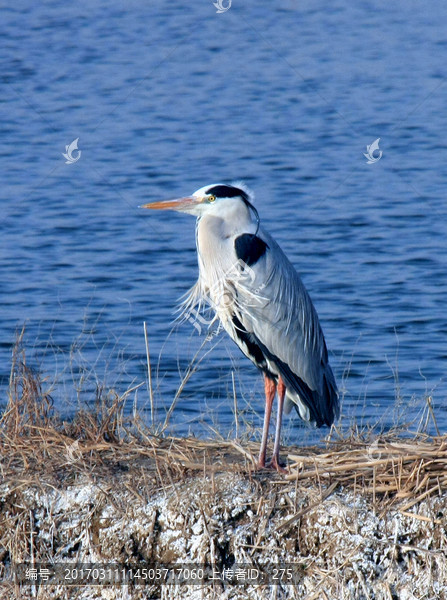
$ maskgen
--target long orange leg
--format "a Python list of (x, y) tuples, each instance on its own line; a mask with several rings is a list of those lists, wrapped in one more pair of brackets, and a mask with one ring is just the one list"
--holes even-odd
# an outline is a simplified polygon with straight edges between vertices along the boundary
[(263, 429), (261, 445), (257, 466), (259, 468), (265, 467), (266, 451), (269, 427), (270, 420), (273, 402), (276, 391), (276, 383), (265, 375), (264, 374), (265, 384), (265, 408)]
[(279, 462), (280, 438), (282, 419), (284, 400), (286, 389), (285, 385), (280, 376), (279, 378), (278, 385), (278, 399), (277, 416), (276, 425), (274, 446), (273, 455), (271, 463), (271, 466), (275, 468), (279, 472), (283, 473), (287, 473), (286, 469), (281, 466)]

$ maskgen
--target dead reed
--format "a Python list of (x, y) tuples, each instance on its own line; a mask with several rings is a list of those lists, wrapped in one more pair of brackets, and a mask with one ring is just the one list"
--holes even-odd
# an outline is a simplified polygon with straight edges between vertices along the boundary
[[(314, 549), (311, 543), (319, 528), (303, 528), (308, 538), (301, 539), (297, 523), (312, 523), (324, 502), (338, 504), (338, 494), (365, 498), (373, 514), (384, 515), (399, 512), (402, 518), (411, 520), (424, 528), (439, 528), (446, 521), (436, 508), (437, 499), (445, 503), (447, 487), (447, 435), (429, 436), (425, 434), (403, 435), (396, 432), (374, 436), (352, 430), (348, 436), (335, 431), (323, 447), (287, 448), (288, 475), (283, 476), (271, 471), (257, 471), (254, 466), (260, 445), (249, 441), (205, 440), (157, 435), (140, 418), (136, 410), (127, 418), (124, 413), (125, 401), (137, 386), (121, 394), (98, 385), (91, 410), (81, 410), (69, 421), (63, 421), (54, 409), (44, 379), (27, 364), (22, 332), (14, 349), (7, 405), (0, 419), (0, 580), (11, 562), (54, 559), (58, 552), (66, 559), (72, 546), (80, 556), (82, 545), (70, 537), (58, 546), (52, 537), (34, 536), (36, 514), (34, 494), (65, 493), (70, 487), (94, 484), (106, 504), (113, 507), (115, 519), (125, 518), (129, 510), (128, 495), (143, 507), (159, 493), (174, 496), (184, 512), (187, 502), (196, 502), (194, 493), (184, 501), (188, 486), (204, 481), (206, 493), (214, 497), (219, 513), (224, 511), (226, 501), (218, 500), (222, 479), (236, 478), (255, 490), (243, 510), (252, 510), (247, 523), (259, 517), (254, 526), (258, 536), (243, 546), (244, 551), (261, 552), (273, 535), (279, 536), (285, 548), (297, 538), (304, 547), (322, 561), (328, 548), (316, 539)], [(77, 535), (81, 540), (86, 530), (99, 537), (95, 507), (78, 513), (78, 521), (83, 524)], [(395, 546), (402, 553), (415, 550), (411, 545), (399, 545), (395, 540)], [(50, 530), (56, 532), (64, 511), (53, 520)], [(428, 513), (418, 507), (431, 502), (433, 510)], [(214, 504), (212, 499), (206, 499), (203, 510)], [(156, 509), (153, 514), (152, 530), (158, 517)], [(146, 532), (140, 548), (147, 548)], [(45, 518), (52, 523), (51, 509)], [(110, 543), (119, 543), (116, 539), (109, 535)], [(217, 533), (211, 544), (219, 544)]]
[[(135, 413), (126, 420), (123, 415), (124, 403), (131, 390), (120, 396), (116, 392), (97, 387), (94, 407), (90, 410), (80, 410), (71, 421), (62, 421), (53, 409), (51, 398), (45, 390), (40, 376), (27, 365), (22, 332), (14, 349), (7, 406), (0, 420), (0, 451), (2, 479), (17, 478), (19, 474), (31, 481), (45, 473), (57, 473), (70, 479), (74, 471), (98, 472), (108, 465), (127, 464), (131, 468), (142, 465), (155, 476), (154, 484), (161, 485), (160, 477), (182, 477), (189, 472), (246, 471), (253, 474), (258, 445), (248, 441), (243, 447), (234, 441), (165, 437), (154, 435)], [(404, 513), (424, 498), (440, 494), (447, 489), (447, 435), (432, 437), (420, 434), (410, 438), (403, 438), (392, 433), (369, 439), (351, 431), (350, 435), (329, 443), (326, 448), (288, 448), (288, 473), (284, 478), (269, 472), (257, 474), (264, 478), (271, 478), (278, 486), (297, 481), (301, 485), (339, 485), (372, 496), (376, 502), (388, 505), (399, 502), (399, 509)]]

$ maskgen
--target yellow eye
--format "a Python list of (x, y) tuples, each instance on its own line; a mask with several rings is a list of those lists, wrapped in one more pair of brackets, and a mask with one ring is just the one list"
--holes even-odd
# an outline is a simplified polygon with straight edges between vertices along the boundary
[(217, 198), (213, 195), (209, 195), (208, 197), (208, 201), (210, 202), (214, 202), (216, 199)]

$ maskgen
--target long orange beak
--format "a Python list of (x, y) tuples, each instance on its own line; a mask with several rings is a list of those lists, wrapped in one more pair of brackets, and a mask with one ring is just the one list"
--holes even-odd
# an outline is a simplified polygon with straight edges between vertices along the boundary
[(146, 204), (141, 206), (140, 208), (152, 209), (167, 210), (185, 211), (201, 203), (201, 198), (191, 197), (182, 198), (160, 201), (155, 202)]

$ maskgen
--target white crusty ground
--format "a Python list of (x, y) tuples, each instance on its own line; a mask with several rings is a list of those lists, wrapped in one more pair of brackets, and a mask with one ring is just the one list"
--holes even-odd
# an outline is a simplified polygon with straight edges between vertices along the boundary
[[(90, 600), (97, 599), (118, 600), (159, 598), (164, 600), (241, 599), (404, 600), (447, 600), (447, 499), (445, 495), (417, 505), (410, 509), (419, 516), (428, 517), (427, 521), (400, 514), (398, 505), (384, 510), (359, 493), (340, 489), (318, 504), (319, 490), (274, 484), (267, 485), (234, 473), (224, 473), (213, 477), (195, 476), (158, 490), (148, 498), (124, 487), (106, 492), (102, 486), (92, 483), (81, 484), (60, 490), (45, 486), (21, 489), (20, 501), (24, 509), (32, 512), (35, 530), (34, 550), (49, 561), (120, 562), (157, 561), (163, 563), (201, 563), (221, 560), (222, 556), (233, 555), (237, 562), (259, 564), (297, 562), (302, 570), (302, 578), (297, 586), (244, 586), (226, 585), (222, 587), (164, 586), (159, 590), (148, 587), (39, 588), (34, 597), (46, 600)], [(295, 513), (312, 504), (317, 504), (290, 527), (278, 531), (277, 527)], [(0, 505), (5, 513), (9, 491), (0, 487)], [(15, 592), (8, 586), (0, 592), (0, 598), (13, 599)], [(33, 597), (30, 589), (22, 589), (21, 598)], [(25, 556), (15, 556), (17, 561), (30, 559)]]

